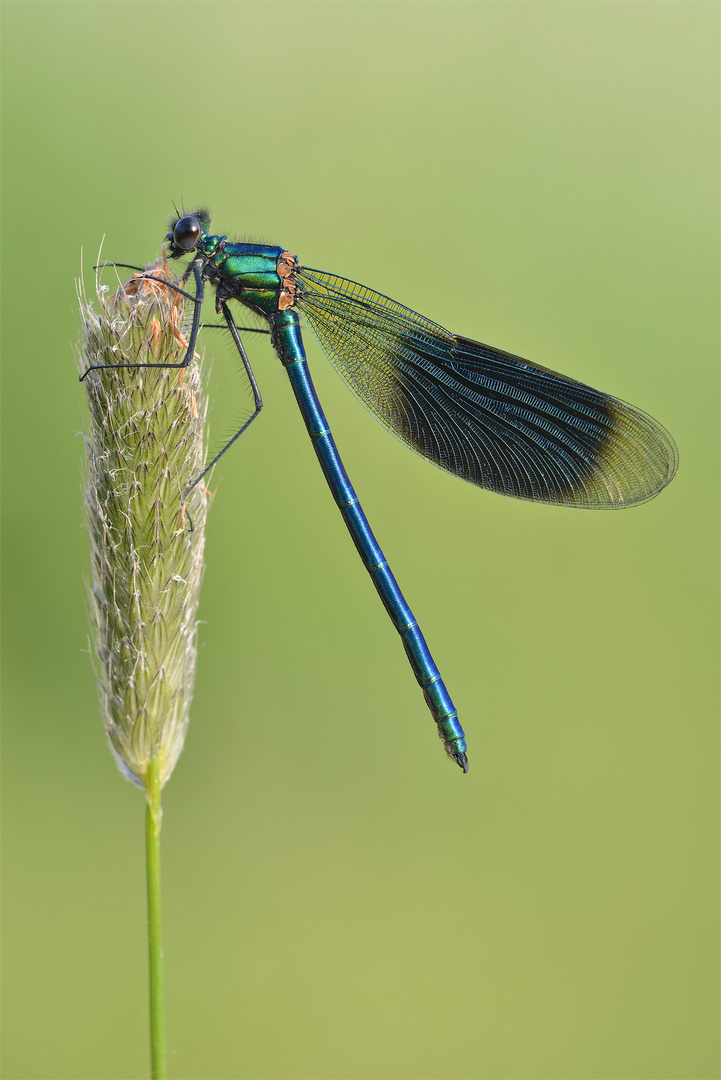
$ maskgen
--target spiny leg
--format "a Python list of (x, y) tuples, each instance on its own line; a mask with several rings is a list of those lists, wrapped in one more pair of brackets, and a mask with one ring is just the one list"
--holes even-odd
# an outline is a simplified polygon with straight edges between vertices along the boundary
[[(175, 285), (166, 279), (147, 273), (145, 267), (140, 267), (130, 264), (122, 264), (108, 261), (93, 266), (94, 270), (101, 269), (109, 267), (130, 269), (135, 270), (143, 274), (143, 280), (150, 280), (155, 281), (176, 292), (193, 302), (195, 301), (195, 297), (181, 288)], [(181, 278), (184, 282), (187, 278), (189, 271)]]
[(184, 494), (183, 498), (187, 499), (189, 494), (225, 453), (247, 429), (252, 422), (257, 418), (263, 406), (262, 398), (251, 366), (232, 316), (225, 301), (219, 305), (240, 356), (251, 386), (255, 408), (253, 413), (248, 419), (211, 461)]
[[(237, 330), (249, 333), (256, 333), (270, 335), (271, 331), (266, 329), (254, 327), (236, 327)], [(200, 324), (200, 329), (217, 329), (226, 330), (229, 328), (220, 324)]]
[[(165, 363), (124, 363), (108, 365), (91, 365), (80, 377), (80, 382), (84, 380), (90, 372), (97, 370), (105, 370), (119, 368), (157, 368), (184, 369), (189, 365), (194, 356), (200, 324), (200, 317), (202, 301), (204, 296), (204, 287), (198, 259), (192, 263), (192, 271), (195, 279), (196, 293), (194, 297), (165, 280), (149, 274), (144, 276), (148, 280), (154, 280), (190, 299), (194, 303), (193, 319), (188, 347), (183, 361), (175, 364)], [(127, 268), (133, 268), (123, 264), (113, 264)]]

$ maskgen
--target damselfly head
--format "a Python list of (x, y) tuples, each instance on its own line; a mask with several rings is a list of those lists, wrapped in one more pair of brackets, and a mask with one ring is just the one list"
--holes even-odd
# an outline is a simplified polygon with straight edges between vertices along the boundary
[(174, 217), (169, 222), (170, 231), (165, 239), (170, 245), (169, 256), (174, 259), (180, 258), (194, 250), (202, 234), (207, 232), (210, 226), (210, 215), (206, 208), (200, 208), (192, 213)]

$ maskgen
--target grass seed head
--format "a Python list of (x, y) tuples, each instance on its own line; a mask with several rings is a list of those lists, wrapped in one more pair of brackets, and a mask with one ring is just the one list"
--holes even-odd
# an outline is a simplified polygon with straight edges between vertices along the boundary
[[(197, 611), (202, 573), (208, 494), (202, 483), (192, 489), (186, 505), (182, 496), (201, 473), (205, 458), (207, 401), (203, 392), (202, 365), (194, 359), (187, 368), (120, 368), (91, 372), (84, 381), (91, 420), (85, 439), (87, 470), (85, 504), (91, 548), (90, 614), (101, 709), (111, 747), (122, 773), (145, 788), (149, 761), (157, 756), (162, 784), (168, 780), (182, 749), (189, 716), (197, 657)], [(186, 352), (189, 321), (182, 295), (137, 274), (111, 297), (100, 297), (100, 313), (96, 313), (81, 287), (79, 295), (83, 332), (79, 361), (82, 371), (95, 364), (150, 363), (181, 363)], [(147, 271), (178, 285), (165, 264), (159, 261)]]

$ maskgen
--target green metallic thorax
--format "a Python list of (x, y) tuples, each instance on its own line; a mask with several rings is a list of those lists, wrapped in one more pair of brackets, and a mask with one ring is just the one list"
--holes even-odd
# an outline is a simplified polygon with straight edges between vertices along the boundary
[(278, 273), (278, 261), (284, 253), (284, 248), (248, 243), (229, 243), (225, 237), (202, 234), (196, 250), (207, 259), (202, 277), (216, 287), (217, 304), (229, 299), (235, 299), (266, 319), (272, 319), (278, 310), (282, 281)]

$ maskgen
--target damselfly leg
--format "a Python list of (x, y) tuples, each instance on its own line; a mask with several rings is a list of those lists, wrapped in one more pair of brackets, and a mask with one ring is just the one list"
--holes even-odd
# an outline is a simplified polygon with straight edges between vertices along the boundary
[[(80, 377), (80, 381), (84, 381), (88, 374), (94, 371), (111, 370), (117, 368), (129, 369), (140, 368), (155, 368), (184, 369), (189, 365), (195, 353), (195, 347), (200, 327), (200, 314), (202, 302), (204, 295), (204, 287), (200, 267), (200, 260), (195, 260), (191, 265), (196, 285), (196, 293), (194, 297), (167, 280), (151, 274), (143, 274), (144, 280), (150, 280), (155, 281), (191, 300), (194, 305), (193, 318), (190, 336), (184, 359), (179, 363), (144, 363), (130, 362), (108, 365), (91, 365)], [(143, 271), (143, 268), (132, 267), (128, 264), (107, 263), (102, 266), (109, 265)]]

